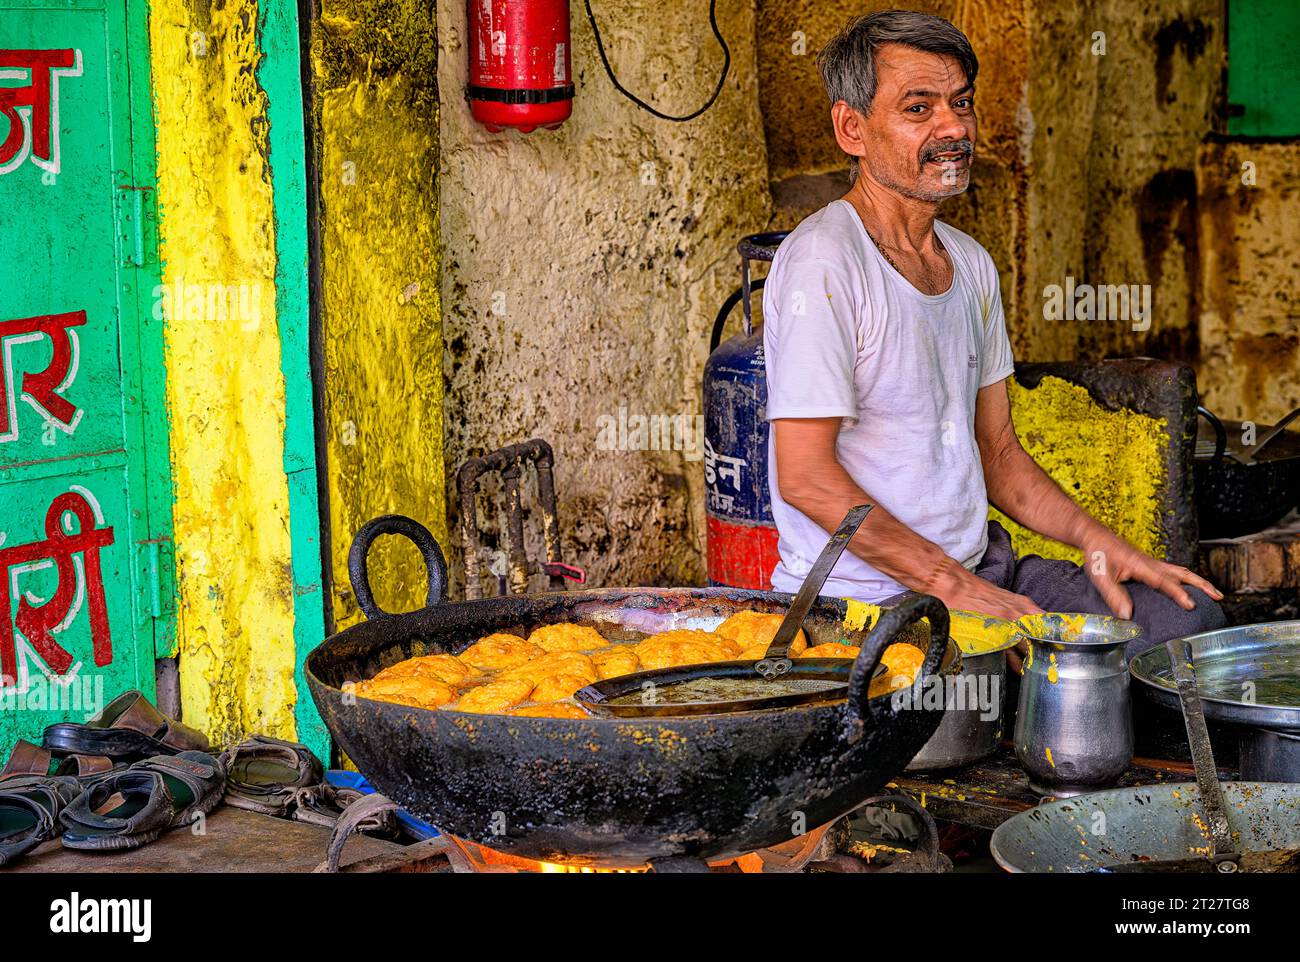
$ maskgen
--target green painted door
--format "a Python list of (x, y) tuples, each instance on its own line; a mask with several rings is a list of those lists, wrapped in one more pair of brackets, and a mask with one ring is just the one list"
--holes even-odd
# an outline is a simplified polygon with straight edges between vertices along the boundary
[(1228, 134), (1237, 137), (1286, 138), (1300, 135), (1300, 3), (1295, 0), (1227, 0), (1228, 57), (1227, 74), (1229, 114)]
[(0, 751), (20, 736), (37, 741), (43, 727), (56, 719), (83, 718), (128, 687), (153, 694), (155, 647), (167, 652), (175, 626), (161, 331), (153, 306), (157, 275), (156, 215), (152, 188), (153, 146), (144, 9), (120, 0), (0, 0), (0, 391), (0, 713)]

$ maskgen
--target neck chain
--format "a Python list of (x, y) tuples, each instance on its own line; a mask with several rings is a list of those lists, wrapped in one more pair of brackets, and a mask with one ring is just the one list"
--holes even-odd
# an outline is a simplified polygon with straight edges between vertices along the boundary
[[(887, 252), (882, 244), (876, 239), (874, 235), (866, 226), (865, 222), (863, 222), (863, 229), (886, 261), (901, 275), (905, 277), (907, 276)], [(934, 238), (936, 249), (940, 252), (946, 251), (936, 232)]]
[(906, 276), (880, 243), (866, 227), (864, 223), (864, 230), (877, 248), (880, 253), (889, 264), (901, 275)]

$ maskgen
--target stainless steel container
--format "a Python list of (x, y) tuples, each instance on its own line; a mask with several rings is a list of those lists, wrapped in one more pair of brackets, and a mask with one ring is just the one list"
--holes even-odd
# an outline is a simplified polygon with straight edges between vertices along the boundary
[(962, 653), (959, 671), (948, 682), (950, 690), (944, 717), (935, 733), (907, 767), (907, 771), (931, 771), (958, 768), (973, 764), (994, 753), (1002, 736), (1006, 679), (1006, 657), (1004, 648), (995, 651), (977, 654)]
[(1243, 732), (1240, 737), (1240, 778), (1245, 781), (1280, 782), (1295, 783), (1300, 782), (1300, 733), (1256, 728)]
[(1080, 794), (1111, 784), (1131, 763), (1133, 744), (1126, 645), (1143, 635), (1139, 625), (1112, 617), (1086, 614), (1049, 614), (1024, 617), (1019, 623), (1031, 646), (1021, 683), (1014, 740), (1017, 757), (1036, 792), (1058, 796)]

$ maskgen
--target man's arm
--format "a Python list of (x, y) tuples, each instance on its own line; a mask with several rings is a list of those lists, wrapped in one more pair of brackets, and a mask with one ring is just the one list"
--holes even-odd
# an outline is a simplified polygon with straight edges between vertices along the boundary
[(829, 533), (836, 529), (851, 506), (866, 503), (876, 505), (848, 547), (854, 554), (907, 587), (938, 596), (951, 609), (975, 611), (1010, 619), (1041, 611), (1029, 598), (1002, 590), (969, 571), (938, 547), (897, 520), (856, 484), (836, 457), (835, 445), (842, 419), (836, 418), (786, 418), (773, 420), (778, 485), (782, 498)]
[(1182, 585), (1195, 585), (1217, 601), (1223, 595), (1207, 581), (1187, 569), (1149, 557), (1087, 514), (1051, 479), (1023, 449), (1014, 431), (1005, 379), (981, 389), (977, 398), (975, 429), (990, 503), (1023, 526), (1084, 551), (1084, 567), (1110, 609), (1121, 618), (1132, 617), (1132, 601), (1122, 582), (1132, 579), (1160, 590), (1189, 611), (1195, 605)]

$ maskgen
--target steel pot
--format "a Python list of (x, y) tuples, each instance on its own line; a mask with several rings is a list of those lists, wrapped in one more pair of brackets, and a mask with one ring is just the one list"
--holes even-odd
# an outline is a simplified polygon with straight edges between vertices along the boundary
[(1132, 758), (1133, 733), (1130, 709), (1129, 674), (1124, 645), (1140, 637), (1143, 629), (1133, 622), (1093, 614), (1045, 614), (1020, 619), (1031, 648), (1022, 674), (1014, 740), (1017, 758), (1029, 776), (1033, 791), (1059, 796), (1077, 794), (1108, 785), (1126, 770)]
[[(640, 720), (539, 718), (426, 710), (356, 697), (343, 687), (415, 654), (461, 651), (483, 635), (504, 630), (526, 634), (539, 625), (569, 621), (590, 624), (615, 641), (676, 627), (710, 628), (738, 610), (785, 611), (790, 595), (729, 589), (622, 589), (549, 593), (441, 604), (445, 569), (440, 549), (428, 531), (410, 519), (388, 516), (369, 522), (356, 537), (349, 560), (354, 590), (369, 619), (328, 639), (308, 656), (305, 667), (309, 689), (331, 734), (370, 782), (412, 814), (451, 834), (525, 858), (604, 867), (639, 866), (662, 859), (717, 859), (768, 847), (849, 812), (898, 774), (938, 727), (943, 711), (889, 697), (867, 697), (871, 674), (887, 644), (903, 640), (925, 649), (922, 680), (955, 671), (957, 648), (948, 638), (948, 611), (936, 598), (918, 597), (884, 613), (870, 633), (845, 628), (846, 601), (820, 598), (803, 624), (811, 645), (841, 639), (861, 646), (846, 701), (723, 715)], [(418, 543), (430, 572), (428, 606), (414, 612), (390, 616), (375, 607), (365, 568), (366, 550), (382, 533), (402, 533)]]
[(1006, 678), (1006, 656), (1003, 648), (991, 652), (975, 654), (962, 651), (959, 671), (949, 682), (952, 688), (944, 717), (935, 733), (907, 767), (907, 771), (935, 771), (965, 767), (987, 758), (997, 750), (1002, 735)]
[(1240, 748), (1239, 763), (1241, 779), (1249, 781), (1300, 783), (1300, 733), (1257, 728), (1244, 730), (1239, 739)]

